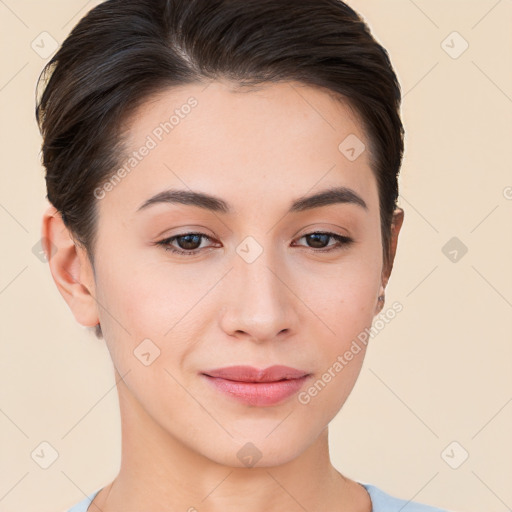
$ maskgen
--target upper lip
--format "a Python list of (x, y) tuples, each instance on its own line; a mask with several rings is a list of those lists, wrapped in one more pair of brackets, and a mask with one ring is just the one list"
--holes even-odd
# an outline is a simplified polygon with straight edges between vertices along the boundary
[(222, 378), (228, 380), (243, 382), (274, 382), (282, 380), (298, 379), (310, 374), (305, 371), (290, 367), (281, 365), (275, 365), (264, 369), (259, 369), (249, 366), (233, 366), (214, 369), (203, 372), (206, 375), (213, 377)]

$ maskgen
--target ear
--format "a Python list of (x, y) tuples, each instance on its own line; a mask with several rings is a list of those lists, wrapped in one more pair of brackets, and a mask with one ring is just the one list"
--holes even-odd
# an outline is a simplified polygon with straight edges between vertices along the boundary
[(68, 229), (65, 225), (60, 214), (55, 207), (51, 206), (43, 214), (42, 229), (42, 243), (52, 276), (60, 293), (70, 308), (76, 320), (83, 326), (96, 326), (99, 322), (98, 310), (95, 296), (95, 288), (94, 273), (85, 249), (75, 243)]
[[(402, 226), (404, 218), (404, 209), (397, 207), (393, 213), (391, 228), (391, 232), (388, 262), (388, 264), (384, 265), (381, 278), (382, 280), (381, 286), (379, 292), (379, 296), (384, 297), (386, 287), (390, 277), (396, 253), (398, 241), (398, 236)], [(376, 308), (376, 313), (382, 309), (384, 305), (384, 300), (378, 300)]]

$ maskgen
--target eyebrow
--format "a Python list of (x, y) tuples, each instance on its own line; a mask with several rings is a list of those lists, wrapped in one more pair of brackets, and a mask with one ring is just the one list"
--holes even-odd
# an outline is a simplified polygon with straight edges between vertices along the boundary
[[(220, 198), (209, 194), (188, 190), (171, 189), (160, 192), (147, 200), (136, 210), (138, 211), (144, 210), (152, 205), (161, 203), (180, 204), (198, 207), (215, 212), (226, 214), (232, 213), (232, 209), (227, 202)], [(353, 190), (347, 187), (333, 187), (315, 194), (300, 198), (292, 202), (288, 211), (289, 213), (300, 212), (328, 205), (344, 203), (357, 205), (368, 211), (367, 203)]]

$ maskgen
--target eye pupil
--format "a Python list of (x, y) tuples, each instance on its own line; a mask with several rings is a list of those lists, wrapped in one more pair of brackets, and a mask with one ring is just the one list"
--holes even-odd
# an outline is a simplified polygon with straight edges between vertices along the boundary
[[(312, 239), (313, 243), (313, 247), (319, 248), (325, 247), (330, 237), (330, 235), (321, 233), (314, 233), (307, 236), (311, 242)], [(320, 245), (317, 244), (320, 242)]]

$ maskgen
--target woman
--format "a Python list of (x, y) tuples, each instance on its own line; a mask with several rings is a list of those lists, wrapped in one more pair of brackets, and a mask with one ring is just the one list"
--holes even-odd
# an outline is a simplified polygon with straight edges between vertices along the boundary
[(43, 156), (50, 207), (44, 215), (42, 229), (52, 276), (78, 322), (104, 338), (114, 363), (122, 420), (122, 464), (117, 478), (70, 509), (77, 511), (277, 510), (376, 511), (434, 511), (439, 509), (395, 498), (377, 487), (343, 477), (329, 461), (328, 424), (347, 400), (360, 372), (366, 348), (363, 334), (382, 311), (404, 213), (396, 204), (403, 147), (403, 129), (399, 114), (400, 88), (386, 52), (372, 37), (368, 28), (353, 10), (339, 0), (110, 0), (97, 6), (80, 21), (42, 73), (46, 81), (36, 112), (43, 138)]

